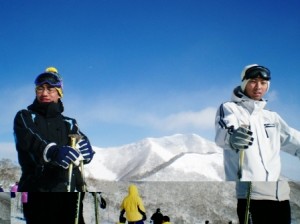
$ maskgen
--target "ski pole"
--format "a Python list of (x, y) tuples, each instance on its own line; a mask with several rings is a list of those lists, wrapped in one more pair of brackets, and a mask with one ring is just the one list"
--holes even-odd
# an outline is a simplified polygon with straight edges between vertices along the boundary
[[(247, 195), (247, 201), (245, 215), (244, 224), (248, 224), (248, 220), (250, 219), (250, 223), (252, 223), (250, 211), (251, 192), (252, 190), (252, 182), (250, 181), (248, 186)], [(238, 169), (238, 176), (240, 182), (242, 178), (242, 171), (244, 163), (245, 153), (244, 149), (240, 150), (239, 160)], [(240, 125), (243, 127), (249, 129), (250, 126), (248, 125)]]
[[(244, 163), (245, 151), (244, 149), (240, 149), (239, 152), (240, 153), (239, 156), (238, 172), (238, 174), (237, 172), (239, 180), (240, 182), (242, 178), (242, 171)], [(250, 126), (248, 125), (244, 125), (246, 124), (240, 126), (248, 129), (249, 129)]]
[(251, 198), (252, 186), (252, 182), (249, 182), (247, 196), (247, 202), (246, 206), (245, 217), (244, 224), (248, 224), (248, 220), (250, 220), (250, 224), (252, 224), (251, 216), (250, 211), (250, 204)]
[(240, 150), (239, 160), (238, 173), (238, 177), (241, 182), (242, 174), (242, 170), (244, 159), (244, 150)]
[(85, 180), (84, 168), (84, 164), (83, 161), (80, 161), (81, 173), (81, 174), (83, 181), (83, 187), (82, 191), (85, 192), (89, 191), (87, 189), (87, 188)]
[(77, 210), (76, 211), (75, 224), (78, 224), (79, 223), (80, 211), (81, 207), (80, 209), (81, 197), (81, 192), (78, 192), (77, 209), (76, 207)]
[(98, 208), (98, 203), (97, 192), (94, 192), (92, 193), (94, 197), (94, 201), (95, 213), (95, 220), (96, 224), (99, 224)]
[[(71, 187), (72, 175), (73, 167), (73, 163), (71, 163), (69, 164), (68, 175), (68, 180), (67, 191), (70, 192), (71, 192)], [(74, 136), (70, 136), (71, 140), (70, 146), (73, 148), (75, 147), (76, 142), (76, 138)]]
[[(71, 192), (71, 185), (72, 179), (73, 167), (73, 163), (70, 163), (69, 166), (68, 172), (68, 176), (67, 191), (70, 192)], [(74, 149), (75, 149), (77, 140), (78, 140), (82, 137), (80, 135), (76, 134), (71, 134), (69, 135), (70, 139), (70, 146)]]

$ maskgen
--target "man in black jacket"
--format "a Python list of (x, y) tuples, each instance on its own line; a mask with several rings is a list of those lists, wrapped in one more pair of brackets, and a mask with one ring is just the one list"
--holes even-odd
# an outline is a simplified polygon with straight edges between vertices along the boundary
[(157, 208), (156, 212), (151, 216), (151, 220), (153, 224), (162, 224), (163, 218), (163, 214), (161, 212), (160, 208)]
[[(84, 191), (85, 184), (79, 168), (79, 163), (87, 164), (93, 159), (94, 152), (88, 139), (79, 129), (76, 120), (63, 115), (64, 108), (61, 99), (63, 96), (63, 81), (56, 68), (50, 67), (35, 79), (35, 89), (36, 97), (33, 103), (28, 106), (27, 110), (20, 110), (16, 115), (14, 121), (14, 132), (19, 162), (22, 170), (22, 174), (19, 183), (19, 192), (51, 192)], [(81, 136), (75, 148), (70, 147), (70, 135)]]

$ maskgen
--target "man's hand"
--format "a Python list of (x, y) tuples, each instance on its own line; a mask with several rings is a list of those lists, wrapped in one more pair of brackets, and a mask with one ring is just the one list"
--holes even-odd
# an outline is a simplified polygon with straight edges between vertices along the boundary
[(69, 167), (70, 163), (72, 163), (76, 166), (78, 166), (82, 157), (79, 152), (76, 151), (76, 150), (69, 146), (65, 146), (59, 147), (55, 144), (48, 148), (46, 147), (44, 154), (44, 158), (47, 162), (51, 161), (56, 163), (58, 165), (66, 169)]
[(85, 161), (88, 163), (91, 161), (95, 153), (92, 148), (92, 147), (87, 139), (84, 139), (80, 140), (77, 144), (78, 148)]
[(238, 150), (242, 150), (246, 149), (253, 144), (254, 138), (252, 137), (253, 133), (250, 129), (243, 127), (239, 127), (238, 129), (234, 130), (229, 139), (230, 144), (233, 149)]

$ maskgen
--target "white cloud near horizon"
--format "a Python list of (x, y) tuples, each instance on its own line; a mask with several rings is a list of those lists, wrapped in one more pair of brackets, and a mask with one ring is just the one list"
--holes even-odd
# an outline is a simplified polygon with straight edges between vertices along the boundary
[[(122, 93), (111, 95), (99, 95), (93, 98), (85, 99), (81, 97), (76, 97), (76, 103), (80, 104), (76, 113), (76, 118), (87, 125), (98, 123), (106, 123), (127, 125), (153, 129), (163, 132), (178, 131), (201, 130), (214, 129), (214, 120), (216, 111), (216, 107), (220, 104), (219, 100), (212, 99), (211, 91), (206, 91), (202, 92), (191, 92), (164, 94), (158, 93), (154, 94), (142, 92), (138, 94), (134, 92), (129, 91), (123, 94)], [(72, 102), (66, 100), (66, 107), (68, 111), (76, 111), (69, 108), (76, 108)], [(88, 107), (82, 105), (89, 105)]]
[(208, 107), (198, 111), (182, 111), (177, 113), (173, 113), (168, 115), (164, 117), (160, 117), (151, 115), (141, 118), (147, 125), (157, 129), (168, 131), (177, 131), (181, 132), (184, 131), (197, 130), (201, 130), (214, 129), (214, 122), (215, 118), (216, 108)]

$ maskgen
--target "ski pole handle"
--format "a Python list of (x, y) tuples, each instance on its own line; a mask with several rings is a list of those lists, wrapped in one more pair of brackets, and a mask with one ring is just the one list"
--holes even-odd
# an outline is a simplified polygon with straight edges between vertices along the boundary
[[(71, 192), (71, 184), (72, 180), (73, 168), (73, 163), (70, 163), (69, 165), (68, 174), (68, 178), (67, 191), (70, 192)], [(70, 139), (70, 145), (74, 150), (76, 147), (77, 140), (81, 138), (81, 136), (77, 134), (71, 134), (69, 135)]]

